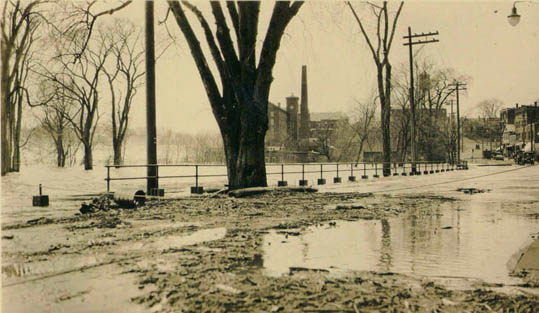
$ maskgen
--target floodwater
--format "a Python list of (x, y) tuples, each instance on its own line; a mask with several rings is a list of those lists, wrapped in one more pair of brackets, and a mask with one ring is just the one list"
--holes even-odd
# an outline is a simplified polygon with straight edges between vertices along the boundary
[(288, 273), (290, 267), (302, 267), (318, 269), (327, 269), (335, 272), (346, 270), (393, 272), (433, 278), (473, 278), (492, 283), (514, 284), (521, 282), (519, 278), (511, 277), (507, 264), (529, 239), (533, 234), (539, 232), (539, 220), (512, 213), (509, 203), (459, 201), (446, 203), (434, 212), (428, 214), (415, 212), (388, 219), (378, 220), (337, 221), (333, 227), (326, 224), (309, 228), (298, 236), (290, 236), (274, 231), (264, 237), (264, 267), (267, 275), (276, 276)]
[[(2, 208), (1, 215), (2, 224), (21, 222), (31, 219), (41, 217), (53, 218), (71, 216), (79, 210), (81, 201), (89, 199), (99, 193), (105, 192), (107, 187), (106, 181), (107, 171), (104, 166), (97, 166), (91, 171), (84, 171), (81, 167), (71, 168), (57, 168), (40, 165), (26, 167), (19, 173), (11, 173), (1, 178), (1, 191), (0, 204)], [(159, 187), (165, 189), (165, 196), (184, 196), (189, 195), (190, 186), (195, 186), (195, 169), (193, 165), (182, 167), (160, 167), (159, 172), (160, 178)], [(268, 185), (277, 185), (277, 181), (283, 178), (293, 185), (303, 178), (313, 183), (320, 177), (320, 165), (286, 165), (284, 169), (286, 173), (281, 177), (281, 164), (267, 164)], [(199, 184), (206, 188), (211, 187), (222, 188), (226, 183), (226, 168), (222, 166), (202, 166), (198, 167)], [(134, 179), (132, 180), (114, 180), (110, 182), (110, 191), (133, 193), (138, 189), (146, 190), (146, 179)], [(136, 168), (110, 168), (110, 178), (146, 177), (146, 168), (138, 167)], [(51, 204), (47, 207), (32, 207), (32, 196), (38, 195), (38, 184), (42, 184), (43, 194), (49, 196)], [(334, 176), (337, 171), (336, 164), (324, 164), (324, 177), (329, 179)], [(350, 175), (350, 165), (341, 165), (338, 170), (341, 176)], [(371, 164), (364, 170), (368, 173), (375, 172)], [(362, 173), (362, 168), (354, 168), (355, 175)], [(305, 175), (301, 174), (304, 169)]]

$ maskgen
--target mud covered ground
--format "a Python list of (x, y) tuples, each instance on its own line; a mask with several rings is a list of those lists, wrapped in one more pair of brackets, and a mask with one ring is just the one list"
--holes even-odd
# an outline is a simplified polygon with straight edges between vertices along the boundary
[[(307, 193), (276, 191), (266, 194), (237, 199), (221, 195), (152, 202), (136, 209), (117, 209), (56, 219), (44, 218), (3, 226), (2, 253), (4, 312), (17, 312), (31, 301), (30, 311), (41, 312), (44, 306), (51, 311), (62, 311), (67, 308), (75, 308), (79, 311), (100, 311), (111, 298), (127, 298), (130, 306), (145, 312), (538, 312), (539, 299), (531, 285), (516, 286), (510, 294), (498, 289), (500, 285), (475, 284), (464, 288), (450, 289), (428, 279), (391, 273), (357, 272), (336, 273), (321, 269), (291, 268), (288, 275), (273, 277), (264, 274), (263, 236), (273, 229), (296, 237), (309, 226), (323, 224), (331, 227), (334, 220), (378, 219), (404, 214), (433, 214), (437, 206), (457, 199), (426, 194), (393, 196), (381, 194), (343, 193)], [(106, 285), (95, 287), (109, 297), (99, 297), (89, 290), (73, 288), (59, 291), (53, 287), (55, 279), (61, 278), (60, 284), (73, 280), (85, 280), (77, 274), (96, 273), (101, 281), (112, 272), (106, 268), (113, 265), (121, 269), (121, 275), (135, 278), (108, 293)], [(539, 209), (520, 204), (521, 214), (539, 214)], [(118, 300), (117, 307), (108, 311), (133, 311), (126, 304)], [(40, 301), (31, 298), (39, 294)], [(22, 298), (20, 293), (30, 293)]]

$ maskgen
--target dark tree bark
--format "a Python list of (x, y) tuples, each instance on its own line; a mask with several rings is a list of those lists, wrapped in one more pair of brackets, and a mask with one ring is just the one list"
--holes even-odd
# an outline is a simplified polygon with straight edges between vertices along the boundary
[(86, 138), (83, 140), (84, 152), (84, 169), (87, 170), (92, 170), (93, 168), (93, 159), (92, 146), (88, 138)]
[[(258, 63), (256, 59), (256, 49), (260, 3), (255, 1), (226, 2), (226, 6), (237, 40), (234, 45), (223, 9), (219, 1), (212, 1), (210, 5), (215, 22), (215, 33), (210, 27), (205, 17), (199, 9), (187, 1), (168, 1), (171, 11), (189, 46), (206, 91), (214, 115), (217, 121), (223, 140), (226, 158), (229, 184), (229, 189), (263, 186), (267, 186), (264, 150), (264, 140), (268, 126), (267, 105), (272, 78), (272, 73), (281, 39), (288, 24), (302, 6), (303, 2), (279, 1), (275, 3), (267, 32), (264, 39)], [(206, 56), (186, 14), (184, 8), (192, 12), (200, 23), (213, 60), (219, 73), (221, 88), (218, 87), (215, 77), (207, 63)]]
[(17, 172), (20, 168), (20, 136), (22, 121), (23, 105), (28, 99), (28, 93), (25, 85), (30, 59), (30, 49), (34, 40), (34, 34), (38, 24), (36, 10), (41, 1), (22, 2), (18, 1), (5, 1), (2, 7), (2, 16), (0, 24), (1, 32), (1, 68), (0, 72), (1, 114), (1, 175), (11, 172)]
[(377, 83), (380, 103), (381, 105), (381, 123), (383, 143), (383, 175), (388, 177), (391, 173), (391, 148), (390, 125), (391, 97), (391, 65), (389, 61), (389, 54), (399, 16), (403, 6), (403, 2), (401, 2), (396, 13), (391, 26), (390, 25), (387, 3), (385, 0), (381, 7), (368, 3), (377, 19), (377, 33), (376, 31), (377, 46), (374, 47), (359, 18), (350, 2), (346, 2), (354, 16), (369, 47), (375, 63), (377, 71)]

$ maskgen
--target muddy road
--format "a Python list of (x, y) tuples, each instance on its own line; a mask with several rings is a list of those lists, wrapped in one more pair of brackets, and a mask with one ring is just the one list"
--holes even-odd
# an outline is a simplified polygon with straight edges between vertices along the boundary
[[(235, 198), (224, 195), (211, 195), (173, 200), (152, 201), (135, 209), (115, 209), (55, 218), (46, 217), (2, 225), (2, 312), (536, 312), (539, 307), (539, 282), (529, 273), (519, 273), (521, 277), (510, 276), (510, 269), (499, 269), (506, 263), (518, 263), (520, 252), (539, 230), (539, 206), (534, 198), (538, 189), (529, 188), (539, 175), (537, 166), (523, 171), (503, 172), (499, 169), (478, 169), (432, 178), (419, 177), (414, 181), (420, 188), (394, 191), (402, 181), (372, 183), (363, 188), (343, 184), (344, 189), (313, 193), (279, 191), (243, 198)], [(514, 240), (496, 241), (496, 232)], [(462, 188), (473, 188), (484, 192), (464, 193)], [(469, 232), (474, 229), (489, 229), (483, 232)]]

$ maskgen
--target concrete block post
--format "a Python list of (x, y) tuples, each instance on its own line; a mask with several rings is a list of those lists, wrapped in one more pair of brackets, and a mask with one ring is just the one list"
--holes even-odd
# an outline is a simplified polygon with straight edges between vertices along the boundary
[(343, 178), (339, 177), (339, 165), (337, 162), (336, 167), (336, 177), (334, 177), (334, 183), (341, 183)]
[(323, 178), (323, 164), (320, 164), (320, 177), (317, 181), (318, 185), (322, 185), (326, 184), (326, 179)]
[(299, 186), (307, 186), (308, 184), (308, 180), (305, 180), (305, 175), (304, 177), (305, 172), (304, 168), (305, 164), (302, 164), (302, 178), (299, 182)]
[[(195, 165), (195, 186), (191, 186), (191, 194), (202, 194), (203, 192), (203, 187), (201, 186), (199, 186), (199, 180), (198, 182), (199, 176), (199, 174), (198, 165)], [(163, 193), (164, 195), (164, 190)]]
[(349, 181), (354, 182), (356, 181), (356, 176), (354, 176), (353, 169), (353, 163), (351, 163), (350, 166), (350, 176), (348, 178)]
[(32, 201), (33, 206), (38, 206), (42, 207), (50, 205), (49, 204), (49, 196), (47, 195), (43, 195), (42, 192), (42, 186), (43, 185), (39, 184), (39, 195), (35, 196), (33, 196)]
[(368, 179), (368, 176), (366, 174), (366, 164), (367, 163), (363, 162), (363, 174), (361, 178), (364, 179)]
[(284, 187), (288, 185), (287, 183), (288, 182), (284, 180), (284, 164), (281, 164), (281, 179), (282, 180), (278, 181), (278, 186), (280, 187)]

